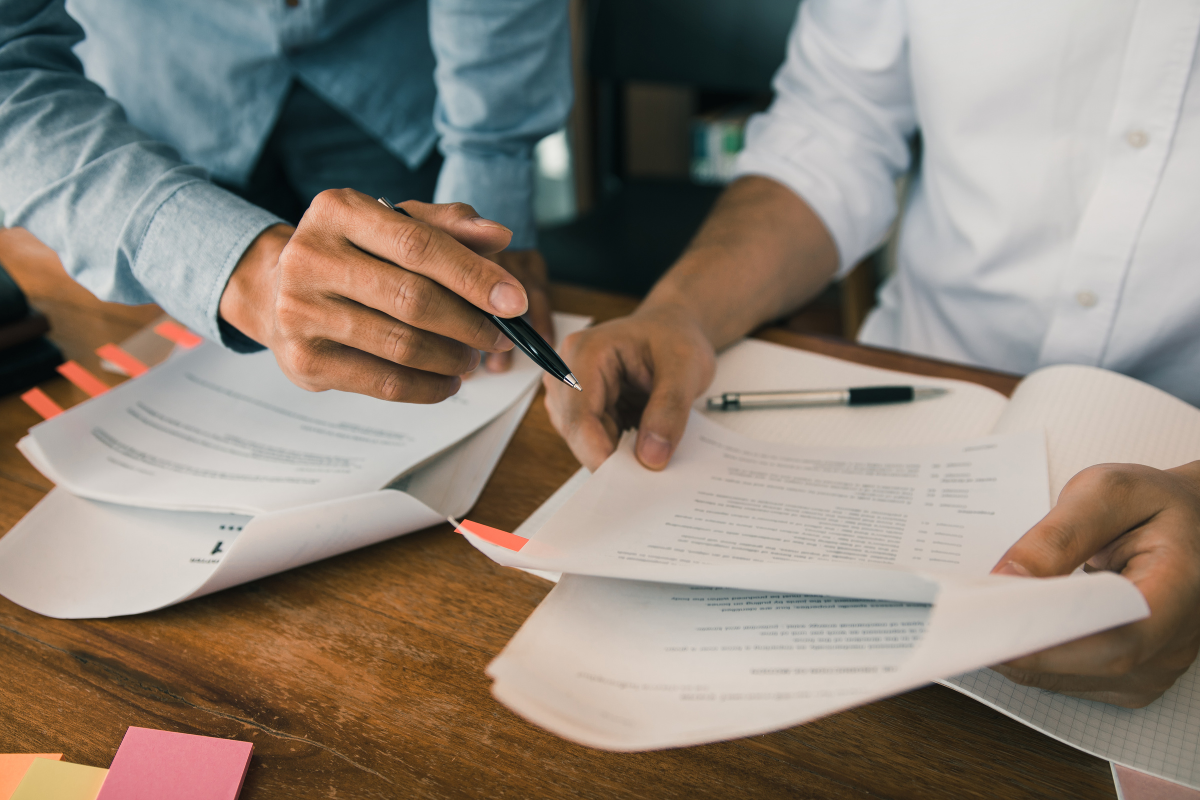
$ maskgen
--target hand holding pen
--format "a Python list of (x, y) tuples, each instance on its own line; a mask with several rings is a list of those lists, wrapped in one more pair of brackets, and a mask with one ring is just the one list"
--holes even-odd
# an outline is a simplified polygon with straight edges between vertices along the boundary
[(482, 254), (504, 250), (512, 236), (505, 226), (481, 218), (466, 204), (407, 204), (416, 220), (393, 212), (363, 193), (347, 189), (325, 191), (315, 198), (296, 229), (278, 224), (261, 233), (242, 255), (220, 299), (220, 316), (230, 345), (259, 343), (271, 349), (283, 372), (297, 385), (313, 391), (337, 389), (399, 402), (436, 403), (458, 392), (462, 376), (480, 365), (480, 351), (495, 353), (512, 349), (512, 343), (480, 310), (509, 317), (527, 312), (528, 296), (518, 279)]
[[(483, 312), (488, 318), (514, 345), (525, 353), (544, 371), (577, 391), (582, 391), (578, 381), (554, 350), (523, 317), (506, 318), (485, 310)], [(390, 202), (387, 198), (381, 197), (377, 202), (408, 217), (412, 216), (403, 208)]]

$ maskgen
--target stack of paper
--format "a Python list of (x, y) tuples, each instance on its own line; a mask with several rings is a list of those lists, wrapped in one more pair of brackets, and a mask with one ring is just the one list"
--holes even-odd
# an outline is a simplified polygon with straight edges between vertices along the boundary
[[(670, 467), (657, 475), (636, 464), (630, 436), (592, 478), (577, 476), (517, 533), (530, 540), (516, 552), (470, 535), (473, 544), (502, 564), (566, 575), (489, 668), (497, 698), (525, 717), (567, 738), (605, 749), (633, 750), (694, 744), (773, 730), (1141, 618), (1148, 610), (1135, 586), (1110, 573), (1041, 580), (987, 576), (996, 559), (1041, 516), (1069, 478), (1085, 466), (1106, 461), (1138, 462), (1165, 469), (1200, 457), (1200, 411), (1164, 393), (1119, 375), (1082, 367), (1053, 367), (1026, 378), (1011, 400), (977, 386), (888, 373), (758, 342), (744, 342), (721, 356), (710, 392), (906, 383), (945, 385), (953, 391), (939, 400), (888, 407), (696, 413)], [(1177, 781), (1200, 786), (1195, 754), (1200, 705), (1192, 700), (1195, 669), (1159, 702), (1141, 711), (1114, 709), (1106, 723), (1096, 719), (1085, 742), (1069, 724), (1052, 730), (1055, 713), (1039, 716), (1043, 729), (1101, 756)], [(1003, 709), (1005, 698), (1032, 693), (984, 671), (992, 687), (989, 701)], [(1136, 729), (1157, 729), (1152, 758)], [(963, 691), (980, 682), (968, 676), (957, 681)]]
[[(457, 395), (437, 405), (396, 404), (340, 392), (309, 393), (293, 385), (279, 370), (270, 351), (243, 357), (206, 343), (33, 428), (18, 447), (57, 487), (0, 541), (0, 594), (39, 613), (62, 618), (104, 617), (148, 611), (426, 527), (461, 514), (472, 505), (532, 399), (542, 372), (525, 357), (515, 357), (513, 369), (500, 375), (481, 371), (466, 381)], [(558, 331), (564, 336), (586, 324), (580, 317), (558, 315)]]

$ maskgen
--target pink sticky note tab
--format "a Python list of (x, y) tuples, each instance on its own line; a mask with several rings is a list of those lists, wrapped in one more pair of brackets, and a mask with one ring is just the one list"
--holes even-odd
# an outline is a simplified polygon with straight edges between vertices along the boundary
[(69, 360), (55, 369), (68, 380), (91, 397), (107, 392), (110, 387), (75, 361)]
[[(45, 419), (49, 419), (63, 412), (63, 408), (38, 388), (33, 388), (21, 395), (21, 399), (36, 412)], [(0, 800), (6, 800), (1, 793)]]
[(254, 744), (247, 742), (135, 727), (130, 726), (110, 767), (109, 776), (96, 800), (235, 800), (239, 794), (249, 766)]
[(0, 800), (8, 800), (22, 780), (35, 759), (40, 758), (54, 760), (61, 760), (62, 754), (0, 754)]
[(202, 338), (176, 322), (165, 320), (154, 327), (155, 333), (186, 349), (194, 348), (203, 342)]
[(149, 368), (142, 362), (115, 344), (109, 343), (96, 349), (96, 354), (115, 365), (132, 377), (137, 377), (147, 372)]
[(470, 533), (492, 544), (519, 552), (528, 541), (526, 538), (468, 520), (463, 520), (455, 531), (459, 533)]
[(1200, 791), (1156, 777), (1119, 765), (1114, 764), (1114, 770), (1123, 800), (1200, 800)]
[(35, 757), (9, 800), (95, 800), (109, 770), (100, 768)]

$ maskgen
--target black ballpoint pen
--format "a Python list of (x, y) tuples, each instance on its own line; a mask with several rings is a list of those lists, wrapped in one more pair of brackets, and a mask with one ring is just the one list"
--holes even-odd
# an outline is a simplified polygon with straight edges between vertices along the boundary
[[(583, 391), (578, 381), (552, 347), (523, 317), (505, 318), (483, 312), (510, 340), (514, 345), (524, 352), (542, 369), (565, 384), (579, 391)], [(393, 210), (411, 218), (410, 214), (401, 207), (392, 203), (386, 197), (379, 197), (377, 201)]]
[(949, 390), (941, 387), (903, 386), (870, 386), (844, 389), (748, 392), (730, 392), (707, 398), (706, 405), (709, 410), (725, 411), (746, 409), (873, 405), (904, 402), (934, 398), (947, 394)]

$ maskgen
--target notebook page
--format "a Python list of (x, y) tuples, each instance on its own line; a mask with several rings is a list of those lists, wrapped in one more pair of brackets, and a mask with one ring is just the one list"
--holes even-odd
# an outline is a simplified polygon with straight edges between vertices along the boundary
[[(744, 340), (719, 354), (714, 382), (693, 407), (718, 424), (753, 439), (809, 446), (860, 447), (919, 445), (948, 443), (988, 436), (1008, 402), (1006, 397), (989, 388), (957, 380), (933, 378), (875, 368), (757, 340)], [(728, 392), (845, 388), (872, 385), (914, 385), (950, 388), (949, 394), (930, 400), (876, 406), (708, 411), (704, 407), (706, 397)]]
[(1056, 500), (1064, 484), (1080, 470), (1098, 463), (1137, 463), (1162, 469), (1174, 467), (1200, 458), (1200, 409), (1140, 381), (1109, 371), (1086, 366), (1064, 365), (1037, 370), (1021, 383), (994, 428), (996, 434), (1036, 430), (1046, 431), (1052, 498)]
[[(1045, 428), (1053, 498), (1074, 473), (1092, 464), (1110, 462), (1139, 463), (1159, 468), (1173, 467), (1200, 458), (1200, 409), (1131, 378), (1087, 366), (1058, 366), (1037, 371), (1023, 381), (997, 425), (997, 433)], [(1102, 758), (1194, 788), (1200, 788), (1200, 668), (1195, 664), (1165, 695), (1146, 708), (1133, 710), (1017, 685), (986, 668), (942, 682), (1052, 737)]]

